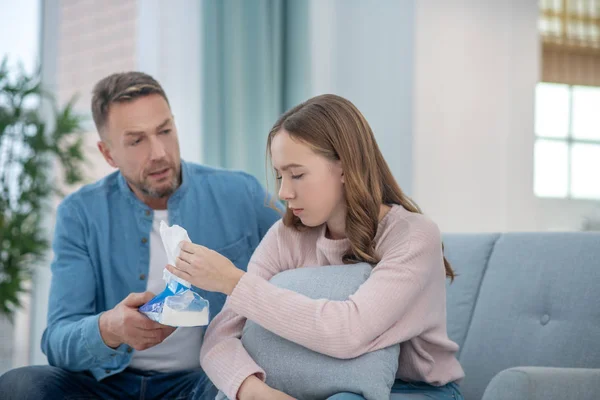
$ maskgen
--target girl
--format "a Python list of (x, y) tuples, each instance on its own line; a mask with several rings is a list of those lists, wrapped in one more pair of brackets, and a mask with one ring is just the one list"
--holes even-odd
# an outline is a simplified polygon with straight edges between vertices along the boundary
[[(275, 124), (268, 137), (267, 149), (278, 180), (279, 196), (286, 204), (285, 216), (271, 228), (253, 255), (246, 273), (238, 269), (225, 257), (200, 245), (185, 243), (175, 266), (167, 266), (171, 272), (201, 288), (229, 294), (228, 302), (207, 329), (201, 354), (201, 363), (210, 379), (231, 399), (286, 399), (290, 397), (269, 387), (263, 382), (264, 372), (251, 358), (243, 347), (240, 338), (246, 319), (250, 319), (276, 334), (312, 350), (338, 358), (351, 358), (398, 343), (401, 347), (397, 380), (391, 393), (410, 393), (413, 400), (418, 392), (426, 399), (462, 399), (456, 383), (465, 375), (455, 355), (459, 347), (447, 337), (445, 278), (454, 279), (454, 272), (444, 257), (439, 230), (400, 189), (381, 153), (369, 125), (357, 108), (346, 99), (333, 95), (323, 95), (311, 99), (286, 112)], [(343, 264), (366, 261), (374, 266), (373, 272), (364, 284), (346, 301), (314, 300), (270, 284), (269, 279), (285, 269), (305, 266)], [(353, 394), (339, 394), (332, 398), (363, 398)]]

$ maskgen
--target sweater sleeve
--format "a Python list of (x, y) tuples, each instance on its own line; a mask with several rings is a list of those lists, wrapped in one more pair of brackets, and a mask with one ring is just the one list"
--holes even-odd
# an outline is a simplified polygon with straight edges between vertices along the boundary
[[(277, 288), (259, 274), (246, 274), (239, 282), (229, 299), (229, 306), (237, 314), (254, 321), (275, 334), (315, 351), (337, 358), (353, 358), (386, 345), (381, 337), (393, 326), (396, 333), (393, 340), (397, 343), (419, 335), (432, 320), (443, 317), (431, 311), (428, 305), (442, 300), (443, 293), (428, 289), (437, 287), (428, 283), (432, 279), (443, 281), (443, 266), (440, 233), (436, 225), (422, 217), (411, 222), (404, 220), (394, 226), (381, 241), (380, 250), (382, 257), (365, 283), (345, 301), (315, 300), (286, 289)], [(252, 269), (261, 269), (258, 265)]]
[[(217, 388), (224, 392), (229, 399), (236, 399), (240, 387), (244, 380), (250, 376), (255, 375), (264, 381), (266, 378), (264, 370), (258, 366), (244, 348), (240, 339), (246, 320), (245, 316), (239, 315), (232, 307), (228, 298), (222, 310), (213, 320), (208, 327), (205, 335), (200, 357), (201, 366)], [(279, 268), (273, 267), (281, 265), (278, 255), (278, 239), (277, 234), (281, 221), (277, 221), (268, 231), (253, 255), (249, 265), (247, 275), (253, 275), (262, 280), (267, 281), (274, 275), (279, 272)]]

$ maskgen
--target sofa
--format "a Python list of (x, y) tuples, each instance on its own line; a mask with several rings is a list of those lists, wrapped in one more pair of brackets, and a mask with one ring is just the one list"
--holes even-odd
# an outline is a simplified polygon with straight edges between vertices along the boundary
[[(584, 232), (546, 233), (469, 234), (444, 234), (445, 254), (458, 275), (454, 282), (447, 285), (447, 320), (449, 337), (460, 345), (458, 356), (466, 375), (460, 386), (466, 400), (543, 399), (600, 399), (600, 233)], [(402, 398), (392, 395), (391, 399)]]

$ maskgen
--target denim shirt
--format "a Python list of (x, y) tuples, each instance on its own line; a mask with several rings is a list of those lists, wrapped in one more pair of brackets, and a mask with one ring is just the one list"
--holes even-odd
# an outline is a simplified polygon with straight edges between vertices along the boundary
[[(100, 314), (114, 307), (132, 292), (145, 292), (147, 285), (150, 257), (149, 240), (154, 212), (134, 195), (120, 172), (116, 171), (96, 183), (85, 186), (64, 199), (58, 207), (54, 238), (52, 245), (54, 256), (51, 266), (52, 276), (49, 300), (47, 326), (42, 338), (42, 349), (50, 364), (73, 371), (89, 370), (99, 380), (124, 370), (130, 362), (133, 349), (124, 343), (114, 350), (105, 344), (100, 336), (99, 321)], [(246, 173), (212, 168), (182, 161), (182, 183), (168, 200), (169, 225), (177, 224), (186, 229), (192, 241), (217, 251), (228, 258), (240, 269), (246, 270), (250, 257), (264, 235), (281, 214), (270, 208), (265, 190), (255, 178)], [(194, 288), (199, 294), (210, 302), (210, 320), (219, 313), (226, 299), (226, 295)]]

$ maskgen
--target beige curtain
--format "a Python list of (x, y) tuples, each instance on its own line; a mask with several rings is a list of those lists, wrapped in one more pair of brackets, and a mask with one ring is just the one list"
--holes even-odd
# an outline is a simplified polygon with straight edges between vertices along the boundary
[(542, 81), (578, 85), (600, 86), (600, 0), (540, 0), (540, 31), (542, 42)]

